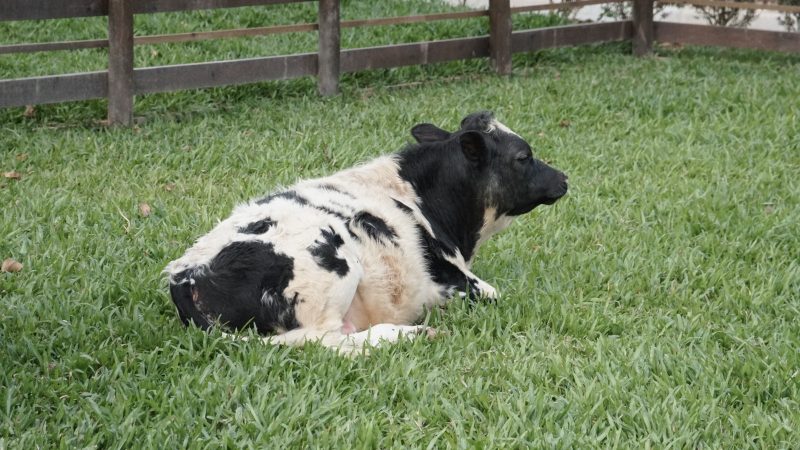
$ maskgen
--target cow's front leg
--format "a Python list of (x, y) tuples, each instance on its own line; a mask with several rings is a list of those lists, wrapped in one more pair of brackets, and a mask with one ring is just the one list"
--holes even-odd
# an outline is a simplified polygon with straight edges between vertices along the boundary
[(495, 288), (489, 284), (471, 274), (467, 275), (474, 278), (470, 278), (470, 282), (471, 286), (474, 286), (473, 290), (477, 292), (480, 297), (493, 300), (497, 300), (499, 298), (499, 294)]
[(451, 293), (456, 292), (462, 298), (467, 298), (471, 300), (483, 299), (490, 300), (498, 300), (499, 294), (495, 288), (486, 282), (482, 280), (468, 270), (459, 270), (459, 281), (451, 286)]
[(446, 257), (438, 260), (436, 266), (439, 270), (435, 275), (448, 289), (450, 295), (456, 293), (463, 298), (496, 300), (499, 296), (496, 289), (492, 286), (479, 278), (469, 270), (465, 262), (458, 256), (454, 257)]
[(471, 298), (480, 298), (492, 300), (498, 300), (499, 295), (496, 289), (492, 286), (479, 278), (469, 271), (467, 270), (463, 273), (467, 283), (466, 287), (469, 292), (459, 292), (464, 296), (468, 296)]

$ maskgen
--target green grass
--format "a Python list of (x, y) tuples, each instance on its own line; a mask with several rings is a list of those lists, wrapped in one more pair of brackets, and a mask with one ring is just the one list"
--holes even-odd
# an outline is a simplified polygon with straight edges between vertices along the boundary
[[(104, 115), (104, 101), (38, 107), (34, 118), (23, 117), (21, 108), (0, 110), (0, 170), (21, 172), (21, 180), (0, 179), (0, 258), (12, 257), (25, 264), (22, 272), (0, 276), (0, 448), (352, 447), (641, 448), (798, 448), (800, 444), (800, 130), (800, 57), (774, 54), (690, 49), (659, 52), (659, 57), (634, 59), (625, 44), (517, 55), (511, 78), (493, 76), (484, 60), (347, 76), (338, 97), (318, 98), (313, 79), (137, 97), (138, 128), (109, 130), (94, 123)], [(324, 175), (403, 146), (413, 124), (427, 120), (452, 129), (467, 111), (493, 108), (500, 119), (529, 139), (538, 155), (570, 174), (571, 192), (564, 200), (524, 217), (480, 251), (473, 271), (502, 291), (498, 304), (467, 305), (457, 301), (426, 319), (447, 336), (377, 349), (367, 358), (345, 359), (317, 346), (295, 349), (232, 341), (180, 326), (160, 270), (239, 202), (300, 178)], [(4, 66), (4, 76), (25, 76), (25, 66)], [(141, 201), (153, 206), (149, 218), (137, 214)], [(57, 72), (71, 71), (72, 65), (57, 63)]]

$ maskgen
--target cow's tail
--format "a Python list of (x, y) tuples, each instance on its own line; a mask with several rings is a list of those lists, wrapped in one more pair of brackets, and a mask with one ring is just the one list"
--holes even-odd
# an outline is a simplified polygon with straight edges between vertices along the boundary
[(204, 330), (211, 328), (212, 324), (205, 315), (197, 307), (195, 300), (195, 292), (190, 271), (184, 271), (184, 272), (170, 276), (170, 291), (172, 299), (178, 311), (181, 321), (187, 326), (192, 323)]

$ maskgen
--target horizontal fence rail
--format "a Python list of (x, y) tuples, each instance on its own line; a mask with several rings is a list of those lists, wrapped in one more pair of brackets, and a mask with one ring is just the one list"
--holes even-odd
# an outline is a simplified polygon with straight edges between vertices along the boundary
[(800, 33), (770, 31), (733, 28), (665, 22), (655, 22), (655, 36), (657, 41), (678, 43), (690, 45), (715, 46), (749, 49), (790, 52), (800, 52)]
[(512, 49), (514, 53), (529, 52), (561, 47), (588, 44), (625, 41), (631, 39), (633, 35), (633, 24), (629, 21), (612, 22), (578, 25), (573, 25), (515, 32), (512, 35)]
[(108, 72), (103, 70), (94, 72), (4, 80), (0, 80), (0, 107), (19, 106), (86, 100), (108, 97)]
[[(0, 21), (9, 20), (33, 20), (106, 16), (109, 12), (109, 0), (2, 0), (4, 6), (0, 10)], [(133, 14), (171, 12), (267, 5), (304, 2), (310, 0), (131, 0)]]
[[(131, 124), (133, 97), (142, 94), (316, 76), (321, 95), (337, 93), (339, 74), (348, 72), (489, 57), (493, 68), (500, 74), (511, 73), (511, 54), (566, 46), (632, 40), (634, 55), (645, 55), (651, 51), (653, 42), (665, 42), (800, 52), (800, 34), (653, 21), (653, 0), (632, 0), (632, 19), (623, 21), (583, 24), (512, 31), (511, 14), (570, 9), (599, 4), (620, 3), (624, 0), (591, 0), (533, 5), (511, 8), (509, 0), (491, 0), (486, 10), (340, 21), (338, 0), (319, 0), (319, 22), (249, 28), (133, 37), (133, 14), (293, 3), (303, 0), (74, 0), (66, 2), (49, 0), (1, 0), (0, 20), (51, 19), (108, 15), (109, 19), (109, 39), (0, 45), (0, 54), (95, 48), (109, 48), (109, 70), (83, 73), (4, 80), (0, 80), (0, 107), (104, 98), (109, 98), (109, 122)], [(319, 32), (319, 51), (310, 53), (140, 68), (133, 67), (133, 45), (151, 45), (212, 39), (248, 37), (297, 32)], [(479, 17), (489, 17), (489, 34), (484, 36), (341, 50), (340, 28), (400, 25)], [(658, 3), (751, 9), (765, 9), (787, 13), (800, 13), (800, 6), (746, 3), (714, 0), (665, 0)]]
[(800, 14), (800, 6), (765, 3), (752, 3), (725, 1), (708, 0), (657, 0), (658, 3), (663, 4), (684, 5), (706, 7), (711, 7), (737, 9), (766, 10), (779, 12)]

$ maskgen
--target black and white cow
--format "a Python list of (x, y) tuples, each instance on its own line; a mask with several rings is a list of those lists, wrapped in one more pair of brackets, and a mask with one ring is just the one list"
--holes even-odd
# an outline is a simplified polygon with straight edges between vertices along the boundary
[(537, 205), (554, 203), (567, 192), (567, 176), (533, 157), (529, 144), (485, 111), (464, 117), (459, 130), (451, 133), (430, 124), (418, 124), (410, 131), (418, 142), (392, 155), (319, 179), (301, 181), (292, 187), (236, 207), (233, 214), (200, 239), (183, 256), (167, 265), (172, 298), (184, 324), (193, 323), (205, 329), (218, 324), (237, 329), (253, 325), (269, 342), (298, 345), (311, 340), (346, 352), (366, 346), (433, 331), (413, 324), (430, 308), (444, 303), (453, 296), (496, 298), (496, 290), (469, 271), (471, 262), (479, 246), (492, 235), (508, 226), (514, 217), (532, 211)]

